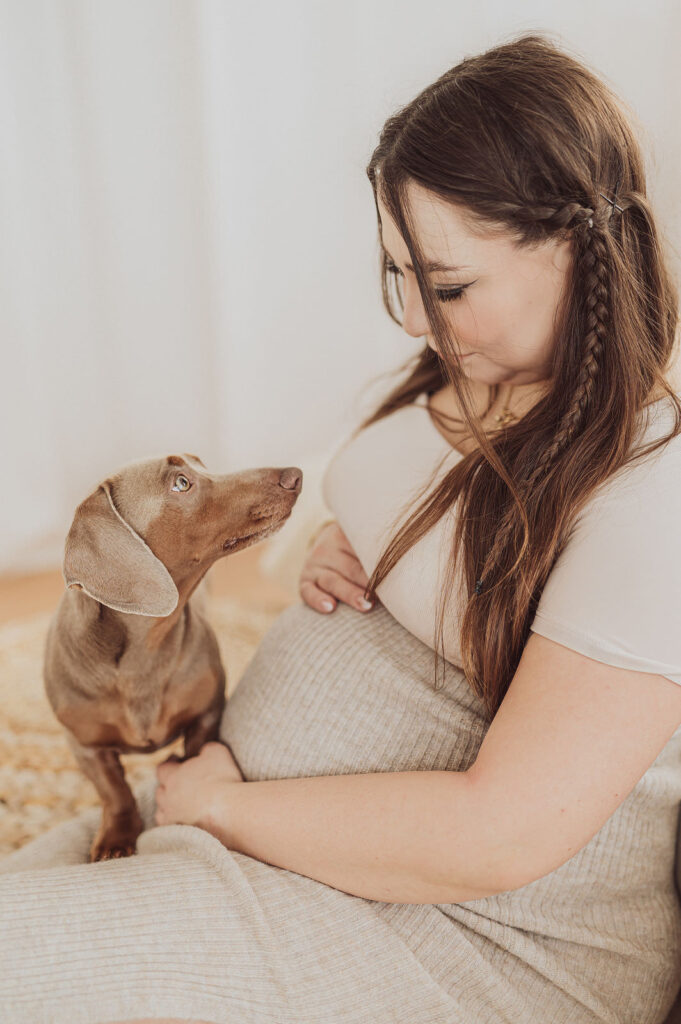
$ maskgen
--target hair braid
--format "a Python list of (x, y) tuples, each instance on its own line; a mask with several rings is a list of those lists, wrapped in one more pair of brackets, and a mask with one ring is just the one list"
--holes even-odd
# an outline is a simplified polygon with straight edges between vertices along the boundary
[[(523, 219), (543, 222), (552, 229), (573, 227), (585, 239), (578, 249), (575, 272), (584, 279), (586, 294), (586, 335), (578, 380), (571, 404), (562, 417), (552, 442), (544, 451), (524, 485), (529, 491), (548, 470), (554, 460), (569, 444), (579, 430), (595, 388), (595, 379), (599, 370), (599, 358), (607, 331), (609, 291), (605, 244), (601, 232), (592, 230), (595, 225), (602, 229), (610, 218), (604, 218), (605, 210), (613, 211), (604, 204), (596, 210), (571, 202), (556, 211), (549, 207), (528, 205), (518, 209), (523, 211)], [(475, 585), (475, 595), (481, 594), (485, 577), (493, 570), (517, 523), (512, 503), (503, 516), (492, 547), (485, 559), (480, 575)], [(511, 571), (517, 566), (526, 545), (524, 545)]]

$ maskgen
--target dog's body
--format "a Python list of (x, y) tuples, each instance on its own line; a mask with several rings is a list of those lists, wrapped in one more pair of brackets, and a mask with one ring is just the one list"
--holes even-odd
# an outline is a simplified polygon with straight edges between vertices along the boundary
[(47, 695), (80, 766), (94, 784), (103, 804), (102, 824), (91, 848), (91, 861), (132, 854), (143, 824), (120, 762), (119, 753), (155, 751), (184, 735), (184, 758), (195, 756), (206, 741), (217, 740), (227, 685), (217, 640), (205, 615), (203, 576), (217, 559), (277, 531), (289, 515), (302, 486), (302, 472), (295, 467), (246, 471), (222, 477), (211, 477), (196, 456), (172, 456), (133, 464), (102, 483), (78, 508), (66, 542), (64, 572), (67, 587), (49, 628), (45, 649), (44, 678)]
[(46, 691), (58, 719), (87, 747), (114, 746), (123, 753), (151, 751), (169, 744), (210, 711), (219, 718), (224, 705), (225, 677), (214, 632), (199, 607), (198, 591), (189, 600), (160, 637), (156, 626), (146, 621), (147, 630), (129, 629), (128, 616), (106, 607), (78, 590), (66, 590), (48, 632), (46, 647)]

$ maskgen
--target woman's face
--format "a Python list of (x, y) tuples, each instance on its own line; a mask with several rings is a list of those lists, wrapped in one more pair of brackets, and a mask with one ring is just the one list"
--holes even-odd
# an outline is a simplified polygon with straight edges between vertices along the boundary
[[(459, 210), (413, 182), (409, 187), (409, 197), (421, 247), (427, 260), (458, 269), (429, 271), (431, 283), (438, 292), (463, 372), (474, 380), (490, 385), (504, 383), (516, 385), (547, 380), (550, 374), (554, 320), (572, 258), (570, 241), (549, 239), (531, 248), (516, 246), (510, 236), (480, 238), (470, 232)], [(414, 338), (425, 336), (429, 346), (435, 348), (406, 245), (383, 203), (378, 199), (382, 241), (389, 265), (392, 261), (402, 279), (403, 329)]]

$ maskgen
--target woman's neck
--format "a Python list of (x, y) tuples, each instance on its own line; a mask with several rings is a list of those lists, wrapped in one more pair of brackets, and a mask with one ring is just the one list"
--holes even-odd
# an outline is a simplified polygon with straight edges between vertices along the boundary
[[(550, 388), (550, 380), (519, 385), (515, 385), (504, 382), (498, 385), (498, 393), (492, 404), (488, 418), (508, 410), (520, 418), (528, 412), (547, 392)], [(648, 397), (645, 404), (649, 404), (658, 401), (666, 395), (662, 388), (655, 386)], [(479, 385), (483, 411), (487, 404), (491, 399), (491, 388), (487, 385)], [(678, 383), (670, 375), (667, 380), (672, 389), (678, 390)], [(485, 391), (487, 396), (485, 400)]]

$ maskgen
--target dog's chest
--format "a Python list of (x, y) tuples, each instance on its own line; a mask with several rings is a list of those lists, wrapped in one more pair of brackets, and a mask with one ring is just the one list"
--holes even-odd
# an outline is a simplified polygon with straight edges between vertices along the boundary
[(60, 719), (74, 734), (81, 744), (89, 746), (113, 746), (124, 751), (155, 750), (170, 743), (213, 704), (220, 681), (210, 669), (204, 669), (190, 678), (182, 677), (165, 680), (143, 678), (138, 675), (119, 671), (110, 681), (105, 692), (95, 699), (70, 705), (59, 715)]
[(124, 742), (131, 746), (152, 746), (156, 748), (171, 742), (186, 726), (204, 712), (214, 699), (217, 681), (212, 673), (205, 672), (191, 678), (171, 678), (160, 693), (158, 688), (150, 687), (150, 692), (140, 692), (139, 680), (122, 677), (118, 684), (119, 706), (123, 709), (124, 717), (118, 720), (118, 727)]
[(150, 751), (169, 744), (216, 702), (225, 685), (224, 671), (214, 643), (200, 618), (192, 614), (189, 607), (174, 629), (158, 642), (142, 629), (136, 634), (134, 621), (121, 628), (117, 619), (97, 618), (95, 627), (89, 620), (83, 622), (73, 599), (62, 606), (61, 619), (55, 619), (50, 633), (45, 668), (45, 680), (48, 697), (59, 720), (86, 746), (111, 746), (123, 751)]

